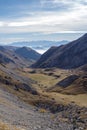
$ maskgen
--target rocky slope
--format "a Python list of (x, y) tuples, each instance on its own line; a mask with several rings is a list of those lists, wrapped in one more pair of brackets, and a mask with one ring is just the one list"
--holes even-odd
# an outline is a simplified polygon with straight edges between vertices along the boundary
[(13, 47), (9, 46), (11, 47), (7, 46), (0, 46), (0, 63), (5, 65), (6, 64), (11, 64), (11, 65), (20, 67), (21, 65), (21, 67), (26, 66), (28, 66), (35, 62), (36, 60), (40, 58), (40, 54), (30, 48), (25, 47), (21, 48)]
[[(0, 88), (0, 120), (13, 126), (15, 126), (24, 130), (78, 130), (85, 130), (87, 127), (87, 121), (86, 119), (87, 115), (86, 113), (87, 109), (85, 107), (81, 108), (75, 105), (76, 104), (71, 104), (66, 107), (62, 110), (60, 106), (60, 112), (55, 114), (53, 114), (47, 111), (44, 112), (42, 108), (42, 110), (36, 107), (33, 107), (25, 103), (15, 96), (14, 95), (7, 92), (3, 89)], [(85, 117), (81, 116), (84, 115), (85, 115)]]
[(85, 34), (85, 35), (74, 41), (66, 45), (62, 45), (58, 47), (51, 47), (47, 52), (43, 54), (39, 60), (34, 64), (33, 63), (32, 67), (37, 68), (49, 68), (56, 67), (66, 69), (70, 69), (79, 67), (83, 65), (87, 64), (87, 34)]

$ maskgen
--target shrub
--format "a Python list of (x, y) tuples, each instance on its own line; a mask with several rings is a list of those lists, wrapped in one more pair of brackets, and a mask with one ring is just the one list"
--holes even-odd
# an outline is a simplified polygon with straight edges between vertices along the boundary
[(41, 113), (46, 113), (47, 111), (47, 110), (42, 108), (38, 111)]

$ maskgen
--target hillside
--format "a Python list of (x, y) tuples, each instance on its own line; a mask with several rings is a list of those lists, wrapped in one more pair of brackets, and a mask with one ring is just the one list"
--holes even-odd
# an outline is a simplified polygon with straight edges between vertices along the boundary
[(28, 47), (21, 47), (23, 48), (19, 48), (15, 50), (15, 53), (21, 57), (25, 58), (27, 60), (34, 60), (35, 61), (39, 59), (41, 55), (32, 49)]
[(27, 66), (28, 66), (35, 62), (36, 60), (40, 58), (40, 54), (30, 48), (25, 47), (21, 48), (9, 46), (0, 46), (0, 63), (5, 65), (6, 65), (6, 64), (11, 66), (9, 67), (16, 66), (20, 67)]
[(13, 53), (7, 49), (2, 46), (0, 46), (0, 64), (6, 64), (11, 63), (15, 63), (13, 57), (11, 56), (15, 53)]
[(59, 46), (60, 47), (51, 47), (47, 52), (43, 54), (39, 60), (34, 64), (33, 63), (32, 67), (37, 68), (50, 68), (54, 67), (66, 69), (70, 69), (79, 67), (83, 65), (87, 64), (87, 34), (85, 34), (85, 35), (74, 41), (68, 44)]
[[(53, 86), (48, 89), (47, 91), (59, 93), (72, 95), (74, 94), (78, 95), (76, 94), (84, 94), (82, 93), (86, 94), (85, 93), (87, 94), (87, 72), (82, 69), (85, 67), (81, 67), (81, 68), (73, 70), (66, 76), (64, 77), (60, 80)], [(86, 64), (85, 69), (87, 66)], [(66, 74), (66, 71), (65, 72)]]
[[(86, 115), (87, 109), (87, 101), (86, 103), (87, 97), (87, 65), (84, 61), (84, 65), (80, 65), (82, 66), (77, 68), (71, 69), (62, 69), (55, 67), (34, 69), (29, 67), (30, 63), (31, 64), (37, 60), (38, 53), (29, 48), (25, 47), (19, 48), (21, 47), (7, 47), (1, 46), (0, 49), (0, 56), (1, 54), (0, 61), (0, 115), (0, 127), (2, 128), (3, 126), (7, 127), (11, 129), (14, 127), (21, 129), (27, 130), (31, 129), (32, 130), (36, 129), (41, 130), (49, 129), (52, 130), (65, 130), (78, 129), (82, 128), (82, 129), (86, 130), (87, 126), (87, 113)], [(80, 50), (82, 57), (86, 55), (85, 48), (87, 51), (86, 47), (86, 43), (82, 48), (80, 42), (74, 42), (76, 41), (72, 42), (72, 43), (58, 47), (51, 47), (51, 49), (44, 54), (40, 60), (40, 62), (45, 61), (45, 60), (50, 62), (49, 59), (51, 58), (50, 55), (54, 57), (54, 54), (59, 54), (63, 56), (62, 52), (72, 51), (72, 52), (74, 56), (74, 53), (79, 55), (80, 56), (81, 55), (75, 52), (79, 51)], [(79, 41), (83, 42), (81, 37)], [(77, 48), (74, 47), (77, 46)], [(7, 125), (5, 124), (8, 123)]]
[[(32, 130), (36, 129), (39, 130), (51, 129), (52, 130), (70, 130), (74, 128), (79, 129), (80, 127), (85, 130), (86, 130), (87, 126), (87, 113), (86, 115), (87, 109), (87, 76), (85, 71), (86, 67), (85, 65), (77, 70), (76, 69), (70, 70), (66, 70), (54, 68), (48, 69), (32, 69), (28, 67), (24, 66), (21, 67), (16, 65), (14, 70), (11, 63), (10, 67), (7, 63), (3, 64), (0, 64), (0, 118), (0, 122), (4, 122), (0, 124), (1, 129), (4, 125), (4, 128), (10, 127), (10, 130), (14, 127), (17, 127), (13, 129), (17, 130), (15, 129), (17, 128), (27, 130), (31, 129)], [(8, 123), (8, 125), (4, 124)]]
[[(85, 90), (85, 92), (81, 90), (79, 94), (75, 89), (74, 93), (71, 94), (71, 90), (70, 93), (58, 93), (58, 91), (53, 91), (52, 86), (52, 84), (56, 84), (67, 77), (72, 74), (82, 75), (83, 71), (82, 72), (73, 70), (73, 71), (62, 70), (58, 69), (39, 69), (33, 70), (29, 68), (23, 68), (17, 69), (19, 68), (13, 69), (9, 68), (6, 66), (0, 65), (0, 116), (0, 120), (3, 121), (3, 124), (6, 128), (10, 126), (10, 130), (12, 130), (11, 128), (15, 127), (20, 129), (29, 130), (29, 129), (33, 130), (37, 128), (39, 130), (51, 129), (54, 130), (70, 130), (74, 128), (74, 127), (78, 129), (81, 127), (85, 130), (86, 130), (87, 126), (87, 113), (86, 115), (87, 109), (87, 104), (86, 99), (87, 101), (87, 95)], [(78, 80), (78, 77), (76, 77), (73, 80)], [(71, 85), (74, 85), (72, 80)], [(4, 123), (8, 123), (8, 125), (5, 125)], [(2, 127), (2, 124), (0, 124), (0, 127)], [(50, 91), (47, 91), (47, 87), (48, 89)], [(79, 81), (78, 84), (79, 86)], [(77, 83), (76, 86), (77, 88)]]

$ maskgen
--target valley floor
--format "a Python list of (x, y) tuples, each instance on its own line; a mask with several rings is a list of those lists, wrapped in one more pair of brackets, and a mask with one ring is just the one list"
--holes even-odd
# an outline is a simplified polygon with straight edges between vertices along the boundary
[[(33, 70), (35, 69), (26, 68), (14, 69), (14, 70), (8, 67), (1, 66), (0, 69), (0, 81), (1, 79), (0, 85), (0, 130), (17, 130), (16, 127), (19, 130), (87, 130), (87, 101), (86, 103), (87, 97), (87, 92), (83, 86), (82, 83), (86, 82), (86, 74), (83, 73), (83, 71), (79, 71), (75, 70), (76, 71), (67, 70), (63, 70), (55, 69), (51, 70), (45, 69), (39, 69)], [(71, 86), (67, 87), (66, 92), (64, 88), (59, 92), (60, 91), (59, 87), (54, 85), (56, 84), (65, 78), (75, 74), (80, 75), (82, 76), (79, 76), (84, 78), (77, 79), (77, 81), (76, 82), (71, 84)], [(37, 90), (33, 92), (38, 92), (33, 94), (29, 91), (26, 91), (22, 88), (21, 89), (19, 84), (20, 82), (22, 87), (23, 84), (23, 83), (27, 83), (28, 87), (29, 87), (33, 90)], [(4, 124), (3, 123), (7, 124), (7, 126), (10, 126), (10, 129), (3, 129), (1, 128)], [(18, 90), (15, 89), (15, 84), (19, 86)], [(81, 84), (79, 83), (81, 80)], [(76, 94), (72, 94), (72, 92), (74, 93)]]

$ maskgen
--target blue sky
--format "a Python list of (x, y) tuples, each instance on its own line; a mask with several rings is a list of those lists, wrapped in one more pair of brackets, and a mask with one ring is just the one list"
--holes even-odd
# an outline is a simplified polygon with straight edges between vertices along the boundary
[(21, 41), (40, 40), (72, 40), (78, 37), (87, 32), (87, 0), (0, 0), (0, 43), (7, 43), (17, 41)]

